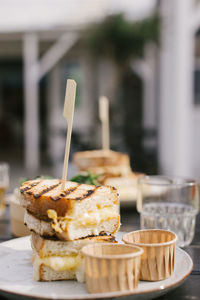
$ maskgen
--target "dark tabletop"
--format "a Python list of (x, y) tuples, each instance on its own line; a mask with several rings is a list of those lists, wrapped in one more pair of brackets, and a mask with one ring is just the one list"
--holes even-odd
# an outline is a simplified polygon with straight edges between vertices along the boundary
[[(172, 291), (161, 297), (157, 298), (161, 300), (169, 299), (173, 300), (174, 299), (178, 300), (181, 299), (193, 300), (200, 299), (200, 215), (198, 215), (196, 222), (196, 227), (194, 240), (190, 246), (184, 248), (185, 251), (190, 255), (193, 261), (194, 265), (193, 270), (191, 274), (182, 285)], [(140, 229), (139, 228), (139, 215), (135, 208), (122, 208), (121, 211), (121, 221), (122, 225), (121, 227), (121, 231), (126, 231), (126, 232)], [(7, 206), (6, 212), (4, 216), (0, 217), (0, 242), (2, 242), (14, 238), (10, 232), (9, 209)], [(0, 296), (0, 299), (4, 300), (4, 297)]]

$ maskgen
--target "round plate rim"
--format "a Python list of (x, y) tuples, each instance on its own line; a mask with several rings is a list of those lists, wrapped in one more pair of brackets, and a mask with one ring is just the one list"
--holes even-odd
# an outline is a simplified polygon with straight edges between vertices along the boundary
[[(193, 267), (193, 262), (190, 256), (187, 252), (182, 249), (178, 247), (176, 247), (176, 249), (186, 256), (190, 262), (190, 268), (189, 270), (180, 280), (168, 285), (161, 289), (157, 288), (152, 288), (154, 289), (144, 291), (140, 291), (138, 292), (137, 290), (127, 291), (120, 292), (120, 291), (115, 292), (103, 293), (92, 294), (85, 296), (84, 296), (66, 297), (66, 298), (58, 296), (57, 300), (83, 300), (100, 299), (104, 299), (120, 297), (135, 295), (142, 295), (149, 294), (161, 291), (166, 291), (180, 285), (189, 276), (192, 271)], [(20, 292), (22, 293), (12, 292), (8, 289), (4, 289), (0, 286), (0, 295), (2, 292), (15, 296), (21, 296), (33, 299), (43, 299), (41, 300), (53, 299), (53, 297), (45, 296), (38, 296), (33, 294), (31, 295), (26, 293)], [(26, 236), (24, 237), (16, 238), (0, 243), (0, 247), (2, 245), (8, 245), (13, 243), (13, 242), (25, 239), (27, 239), (31, 236)], [(122, 234), (126, 232), (120, 232)]]

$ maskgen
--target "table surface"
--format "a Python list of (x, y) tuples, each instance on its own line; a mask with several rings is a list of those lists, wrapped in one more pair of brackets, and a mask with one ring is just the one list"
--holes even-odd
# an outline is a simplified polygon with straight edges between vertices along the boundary
[[(173, 300), (174, 299), (178, 300), (183, 299), (187, 299), (195, 300), (200, 299), (200, 215), (198, 215), (196, 222), (196, 227), (194, 240), (190, 246), (184, 248), (185, 251), (190, 255), (193, 260), (194, 266), (193, 270), (191, 274), (181, 286), (161, 297), (156, 298), (162, 300), (169, 299)], [(140, 229), (139, 228), (139, 215), (134, 207), (125, 208), (121, 209), (121, 230), (126, 232)], [(0, 217), (0, 242), (2, 242), (14, 238), (11, 234), (10, 229), (9, 212), (9, 208), (8, 206), (4, 215), (4, 216)], [(0, 299), (2, 300), (7, 299), (1, 296)]]

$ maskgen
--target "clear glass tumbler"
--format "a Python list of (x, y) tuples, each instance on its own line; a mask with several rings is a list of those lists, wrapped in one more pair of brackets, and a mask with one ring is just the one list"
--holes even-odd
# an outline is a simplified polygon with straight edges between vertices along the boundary
[(162, 176), (143, 176), (138, 179), (138, 186), (137, 209), (140, 213), (140, 225), (142, 229), (163, 229), (170, 230), (176, 233), (178, 237), (177, 245), (181, 247), (189, 245), (192, 241), (194, 236), (196, 216), (199, 210), (199, 194), (198, 185), (196, 181), (192, 179), (188, 179), (177, 177), (174, 178)]
[(3, 214), (5, 210), (5, 202), (6, 204), (5, 198), (5, 194), (8, 188), (9, 184), (9, 167), (7, 163), (1, 163), (0, 161), (0, 216), (3, 215)]

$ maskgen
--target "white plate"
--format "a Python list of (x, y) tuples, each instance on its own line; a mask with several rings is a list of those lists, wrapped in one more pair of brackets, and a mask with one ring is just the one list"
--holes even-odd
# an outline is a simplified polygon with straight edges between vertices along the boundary
[[(96, 294), (89, 294), (86, 290), (85, 285), (75, 281), (41, 282), (34, 282), (32, 278), (31, 251), (30, 242), (30, 237), (23, 237), (4, 242), (0, 244), (0, 294), (5, 295), (10, 298), (15, 299), (22, 299), (26, 297), (45, 299), (101, 299), (119, 297), (125, 299), (131, 298), (132, 299), (151, 299), (159, 296), (180, 285), (193, 269), (193, 263), (190, 257), (186, 252), (179, 248), (176, 248), (175, 265), (175, 272), (171, 277), (165, 280), (157, 282), (140, 282), (138, 288), (133, 291)], [(121, 239), (122, 233), (118, 233), (118, 239)]]

